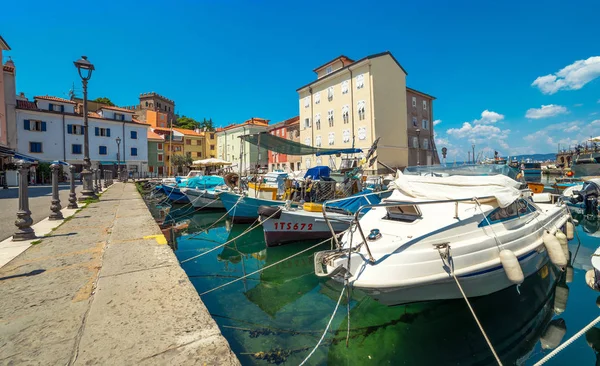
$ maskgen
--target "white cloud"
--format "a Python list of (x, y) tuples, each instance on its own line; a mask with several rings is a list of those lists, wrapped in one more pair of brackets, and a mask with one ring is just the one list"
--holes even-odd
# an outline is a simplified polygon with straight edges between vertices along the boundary
[(600, 99), (596, 102), (600, 104)]
[(438, 119), (433, 121), (433, 125), (436, 126), (442, 122), (442, 120)]
[(580, 89), (586, 84), (598, 77), (600, 77), (600, 56), (596, 56), (583, 60), (579, 60), (565, 67), (556, 73), (543, 76), (537, 77), (531, 85), (539, 88), (542, 93), (547, 94), (553, 94), (561, 90), (576, 90)]
[(590, 124), (590, 126), (600, 126), (600, 119), (599, 119), (592, 121)]
[(468, 122), (464, 122), (461, 128), (453, 128), (447, 130), (448, 135), (458, 138), (465, 138), (471, 141), (475, 142), (483, 140), (503, 140), (507, 138), (511, 130), (502, 130), (495, 126), (479, 124), (473, 125)]
[(583, 103), (578, 103), (573, 105), (576, 107), (580, 107), (583, 106)]
[(573, 126), (568, 127), (563, 130), (564, 132), (569, 133), (577, 131), (581, 128), (580, 127), (576, 125), (571, 125)]
[(504, 119), (505, 116), (501, 114), (485, 109), (481, 114), (481, 119), (477, 119), (472, 122), (477, 125), (482, 124), (490, 124), (495, 123)]
[(526, 118), (535, 119), (547, 118), (561, 114), (567, 113), (567, 108), (563, 106), (550, 104), (551, 105), (542, 105), (541, 108), (532, 108), (528, 109), (525, 116)]

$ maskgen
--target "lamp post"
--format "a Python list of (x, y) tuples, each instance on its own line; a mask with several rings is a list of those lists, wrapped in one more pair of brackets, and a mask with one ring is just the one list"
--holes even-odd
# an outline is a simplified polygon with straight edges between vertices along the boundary
[(117, 136), (116, 141), (118, 147), (117, 152), (117, 180), (120, 181), (121, 181), (121, 175), (120, 156), (120, 148), (121, 138)]
[(83, 188), (79, 200), (82, 201), (88, 199), (93, 199), (97, 198), (94, 192), (91, 168), (91, 163), (89, 155), (89, 132), (88, 117), (87, 94), (87, 84), (95, 67), (88, 61), (86, 56), (81, 56), (83, 57), (74, 63), (82, 80), (83, 90), (83, 108), (84, 130), (84, 160), (83, 169), (81, 173), (83, 177)]
[(475, 144), (472, 144), (472, 152), (473, 164), (477, 163), (476, 162), (475, 158), (475, 154), (474, 150), (475, 148)]
[(417, 166), (421, 165), (420, 164), (420, 131), (421, 133), (420, 129), (416, 129), (417, 139), (418, 137), (417, 155)]

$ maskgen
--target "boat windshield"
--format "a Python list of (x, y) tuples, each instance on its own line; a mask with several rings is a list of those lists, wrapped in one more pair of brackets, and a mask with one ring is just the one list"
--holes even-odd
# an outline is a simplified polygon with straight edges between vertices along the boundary
[(458, 175), (463, 176), (479, 176), (504, 175), (514, 180), (518, 181), (522, 180), (517, 178), (519, 171), (507, 165), (491, 164), (475, 164), (471, 165), (463, 165), (451, 166), (437, 165), (415, 166), (405, 168), (403, 172), (406, 175), (415, 175), (428, 176), (445, 177)]

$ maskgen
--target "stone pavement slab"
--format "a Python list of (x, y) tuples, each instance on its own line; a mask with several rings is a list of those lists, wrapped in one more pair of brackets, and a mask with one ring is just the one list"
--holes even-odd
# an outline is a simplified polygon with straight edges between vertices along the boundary
[(238, 361), (169, 247), (164, 242), (160, 232), (133, 184), (116, 184), (102, 195), (100, 202), (91, 204), (42, 240), (40, 244), (34, 245), (0, 269), (0, 364), (103, 364), (118, 365), (141, 364), (166, 364), (239, 365)]

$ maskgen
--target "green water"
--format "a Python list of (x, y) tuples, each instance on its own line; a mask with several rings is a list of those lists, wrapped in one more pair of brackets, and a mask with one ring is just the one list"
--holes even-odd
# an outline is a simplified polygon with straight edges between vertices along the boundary
[[(341, 288), (333, 281), (316, 277), (313, 272), (313, 252), (329, 246), (325, 245), (201, 297), (242, 363), (246, 365), (263, 365), (274, 364), (297, 365), (307, 356), (319, 339), (335, 307)], [(463, 300), (442, 301), (391, 307), (381, 305), (358, 291), (352, 294), (348, 310), (344, 299), (322, 345), (307, 363), (313, 365), (360, 365), (364, 364), (423, 365), (494, 365), (494, 359)], [(550, 351), (541, 348), (540, 338), (551, 324), (554, 329), (566, 325), (565, 341), (600, 314), (596, 301), (600, 294), (588, 288), (584, 279), (585, 271), (591, 268), (590, 255), (600, 244), (599, 222), (578, 218), (581, 222), (577, 229), (583, 243), (580, 247), (574, 239), (570, 244), (574, 277), (572, 283), (566, 283), (566, 275), (555, 272), (550, 264), (526, 280), (519, 288), (513, 287), (489, 296), (472, 299), (474, 309), (504, 364), (519, 364), (532, 365)], [(265, 248), (262, 230), (258, 229), (232, 243), (182, 265), (198, 292), (204, 292), (274, 263), (315, 243), (299, 243), (273, 248)], [(188, 228), (178, 234), (176, 254), (181, 261), (216, 247), (241, 233), (248, 225), (230, 225), (227, 221), (216, 222), (224, 212), (193, 214)], [(549, 365), (575, 365), (596, 364), (596, 354), (583, 336), (552, 360)], [(597, 338), (596, 350), (600, 348), (600, 329), (595, 329), (587, 335), (592, 341)], [(350, 320), (349, 344), (346, 348), (347, 321)], [(201, 231), (211, 225), (215, 226), (207, 231)]]

